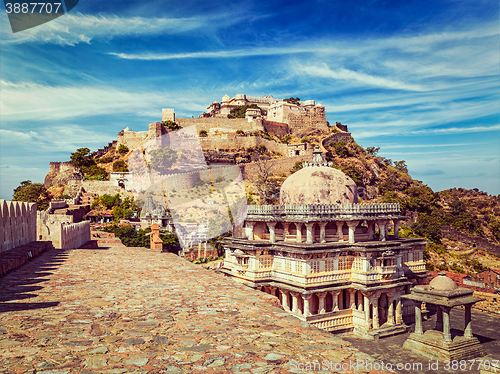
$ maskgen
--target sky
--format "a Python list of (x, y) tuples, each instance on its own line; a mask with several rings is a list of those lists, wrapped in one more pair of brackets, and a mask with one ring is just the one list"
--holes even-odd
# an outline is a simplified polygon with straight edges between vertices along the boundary
[(177, 117), (197, 117), (215, 100), (220, 101), (223, 95), (272, 96), (281, 99), (293, 96), (325, 105), (329, 123), (340, 122), (347, 126), (358, 144), (380, 147), (379, 155), (396, 161), (405, 160), (411, 175), (437, 191), (455, 187), (476, 188), (494, 195), (500, 194), (500, 96), (499, 5), (498, 0), (402, 1), (235, 1), (213, 2), (188, 0), (180, 1), (109, 1), (81, 0), (69, 13), (42, 25), (13, 34), (2, 4), (0, 11), (0, 198), (9, 199), (21, 181), (43, 182), (51, 161), (67, 161), (76, 148), (85, 147), (96, 150), (116, 138), (118, 132), (127, 127), (135, 131), (146, 131), (149, 123), (161, 120), (161, 108), (174, 108)]

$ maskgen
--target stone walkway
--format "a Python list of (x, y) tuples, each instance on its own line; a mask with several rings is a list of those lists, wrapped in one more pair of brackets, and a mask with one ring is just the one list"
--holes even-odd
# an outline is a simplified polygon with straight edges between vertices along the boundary
[[(207, 373), (218, 372), (275, 373), (294, 372), (307, 373), (354, 372), (356, 362), (361, 365), (370, 358), (347, 342), (297, 320), (273, 304), (273, 297), (236, 283), (230, 279), (192, 264), (172, 254), (156, 252), (142, 248), (117, 248), (61, 250), (51, 249), (29, 263), (0, 279), (0, 373), (78, 374), (107, 373)], [(312, 362), (328, 364), (328, 369), (321, 371), (297, 370)], [(358, 372), (365, 372), (363, 365)]]

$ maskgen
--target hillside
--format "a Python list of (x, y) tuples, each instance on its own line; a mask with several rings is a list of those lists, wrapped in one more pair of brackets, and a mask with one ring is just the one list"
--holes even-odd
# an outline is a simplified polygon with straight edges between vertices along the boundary
[[(349, 137), (339, 139), (350, 139), (350, 134), (333, 125), (329, 132), (317, 130), (283, 136), (265, 132), (253, 132), (252, 136), (260, 137), (276, 144), (290, 144), (307, 143), (320, 145), (327, 161), (333, 161), (333, 167), (340, 169), (355, 181), (359, 190), (360, 202), (396, 202), (400, 204), (403, 212), (408, 218), (401, 234), (407, 236), (421, 236), (427, 238), (434, 243), (429, 246), (429, 269), (438, 269), (470, 272), (479, 271), (485, 267), (500, 268), (500, 247), (494, 247), (500, 244), (500, 196), (492, 196), (477, 190), (453, 189), (437, 192), (409, 175), (405, 161), (393, 161), (379, 155), (379, 148), (373, 147), (363, 148), (353, 141), (332, 141), (332, 134), (341, 133)], [(282, 159), (284, 155), (260, 146), (239, 151), (233, 159), (242, 162), (263, 162), (261, 170), (256, 177), (248, 178), (245, 182), (247, 190), (247, 199), (249, 204), (277, 204), (279, 200), (279, 189), (284, 180), (292, 173), (302, 167), (299, 161), (286, 173), (275, 173), (269, 165), (276, 159)], [(117, 150), (115, 146), (97, 154), (75, 152), (72, 156), (73, 164), (77, 164), (86, 179), (104, 180), (111, 171), (128, 171), (127, 160), (131, 153), (129, 149), (120, 144)], [(59, 185), (51, 185), (49, 191), (53, 197), (61, 195), (63, 186)], [(457, 235), (449, 235), (450, 231), (464, 236), (457, 239)], [(467, 245), (463, 239), (466, 235), (469, 240)]]

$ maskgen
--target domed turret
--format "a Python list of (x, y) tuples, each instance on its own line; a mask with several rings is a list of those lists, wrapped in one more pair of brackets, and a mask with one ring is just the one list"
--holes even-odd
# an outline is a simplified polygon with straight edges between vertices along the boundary
[(445, 275), (439, 275), (433, 279), (432, 280), (429, 284), (429, 289), (433, 289), (439, 291), (450, 291), (458, 288), (457, 284), (451, 279), (449, 278)]
[(230, 98), (227, 94), (227, 92), (222, 98), (221, 103), (229, 102), (230, 100)]
[(317, 145), (313, 153), (313, 161), (309, 163), (304, 163), (305, 167), (293, 174), (285, 180), (280, 191), (280, 204), (327, 204), (358, 203), (358, 198), (357, 187), (354, 181), (340, 170), (331, 167), (332, 163), (325, 163), (321, 155), (321, 151)]

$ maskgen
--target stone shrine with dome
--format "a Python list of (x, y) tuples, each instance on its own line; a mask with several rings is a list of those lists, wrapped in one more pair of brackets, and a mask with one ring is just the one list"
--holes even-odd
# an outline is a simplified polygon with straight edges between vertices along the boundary
[(357, 334), (371, 339), (406, 331), (403, 317), (414, 312), (412, 302), (403, 305), (401, 296), (410, 293), (410, 287), (424, 277), (426, 272), (423, 257), (425, 240), (418, 238), (399, 238), (398, 233), (399, 224), (405, 217), (401, 215), (399, 205), (394, 203), (358, 204), (357, 186), (352, 179), (322, 160), (321, 151), (316, 148), (312, 162), (304, 162), (304, 167), (292, 175), (283, 183), (280, 193), (280, 205), (258, 205), (248, 206), (248, 212), (242, 230), (234, 230), (233, 237), (224, 241), (225, 255), (222, 271), (249, 286), (276, 296), (285, 310), (302, 320), (325, 330), (333, 332), (353, 331)]

